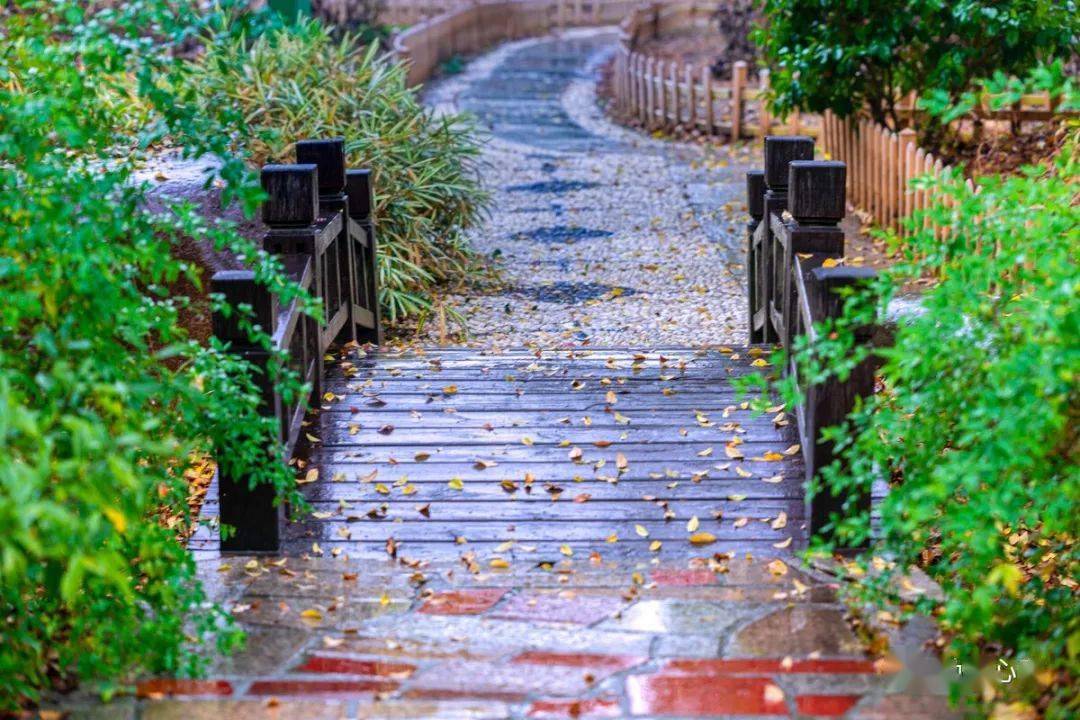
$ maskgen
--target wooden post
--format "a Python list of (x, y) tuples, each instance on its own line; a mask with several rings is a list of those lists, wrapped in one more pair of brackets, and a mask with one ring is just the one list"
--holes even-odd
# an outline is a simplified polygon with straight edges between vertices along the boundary
[(739, 140), (742, 134), (744, 107), (743, 95), (747, 77), (748, 67), (745, 61), (740, 60), (735, 62), (733, 67), (730, 99), (731, 117), (731, 131), (730, 138), (733, 142)]
[[(277, 254), (306, 254), (311, 256), (314, 278), (312, 288), (316, 295), (321, 298), (321, 284), (317, 281), (323, 274), (322, 260), (315, 241), (315, 234), (312, 230), (320, 214), (318, 187), (318, 167), (314, 164), (296, 164), (292, 165), (268, 165), (263, 167), (261, 173), (262, 188), (269, 196), (262, 206), (262, 219), (269, 229), (264, 238), (264, 250)], [(317, 373), (313, 384), (313, 395), (318, 398), (322, 395), (321, 373)], [(325, 347), (320, 340), (317, 356), (321, 357)]]
[[(267, 483), (252, 485), (250, 478), (233, 469), (229, 454), (222, 448), (216, 455), (219, 471), (220, 522), (236, 531), (229, 537), (221, 540), (221, 550), (228, 552), (277, 552), (280, 545), (280, 533), (284, 518), (284, 507), (275, 503), (275, 488)], [(261, 396), (260, 413), (266, 416), (279, 418), (279, 401), (270, 372), (271, 355), (268, 351), (252, 342), (238, 320), (237, 309), (227, 316), (216, 310), (212, 315), (213, 332), (218, 339), (228, 344), (231, 351), (253, 365), (256, 372), (253, 380)], [(276, 298), (266, 287), (257, 283), (253, 270), (216, 272), (211, 279), (211, 292), (223, 295), (230, 307), (248, 306), (254, 314), (253, 322), (269, 334), (273, 333), (277, 312)], [(279, 434), (274, 444), (283, 442)]]
[(651, 130), (655, 128), (656, 124), (656, 111), (657, 103), (655, 79), (656, 61), (651, 57), (647, 57), (645, 65), (646, 85), (646, 129)]
[(765, 176), (763, 170), (753, 170), (746, 173), (747, 191), (747, 208), (751, 219), (747, 224), (747, 256), (746, 271), (748, 290), (748, 321), (749, 343), (754, 344), (766, 342), (764, 328), (755, 328), (755, 314), (762, 305), (763, 297), (758, 284), (759, 279), (758, 256), (754, 244), (755, 231), (764, 217)]
[(900, 175), (902, 198), (899, 227), (900, 235), (908, 235), (908, 230), (903, 222), (912, 214), (914, 208), (914, 194), (909, 185), (914, 173), (916, 146), (916, 132), (911, 128), (904, 128), (899, 135), (899, 143), (901, 147), (902, 167)]
[(762, 139), (769, 135), (771, 128), (771, 117), (766, 100), (766, 93), (768, 92), (770, 79), (770, 73), (768, 69), (762, 69), (759, 73), (759, 89), (758, 100), (760, 107), (760, 132)]
[(781, 310), (783, 322), (779, 323), (780, 341), (784, 347), (791, 348), (795, 316), (798, 311), (795, 287), (793, 283), (794, 259), (796, 254), (825, 253), (838, 257), (844, 256), (844, 235), (838, 224), (846, 215), (846, 201), (845, 192), (847, 169), (844, 163), (836, 161), (810, 161), (794, 161), (789, 164), (788, 208), (793, 220), (785, 225), (787, 246), (781, 245), (780, 270), (777, 274), (782, 302)]
[(361, 232), (354, 239), (355, 270), (357, 279), (357, 292), (355, 296), (353, 312), (357, 324), (356, 335), (360, 342), (382, 345), (384, 339), (379, 296), (378, 244), (376, 239), (374, 213), (375, 203), (372, 177), (370, 169), (353, 169), (346, 172), (346, 184), (348, 195), (348, 217), (358, 225)]
[[(348, 223), (343, 222), (338, 239), (325, 250), (324, 259), (329, 271), (316, 278), (321, 283), (320, 294), (324, 301), (325, 325), (332, 325), (332, 314), (343, 304), (346, 308), (345, 320), (340, 329), (335, 328), (333, 334), (338, 342), (356, 341), (355, 318), (351, 315), (357, 280), (355, 276), (355, 262), (350, 241)], [(299, 164), (315, 164), (317, 169), (320, 212), (345, 212), (347, 202), (346, 191), (346, 164), (344, 138), (337, 137), (332, 139), (304, 140), (296, 142), (296, 157)]]
[(701, 70), (704, 106), (704, 122), (706, 134), (711, 135), (715, 133), (715, 125), (714, 98), (711, 68), (707, 65), (703, 65)]
[(667, 73), (671, 79), (672, 87), (672, 103), (671, 126), (672, 130), (676, 130), (683, 121), (683, 110), (681, 110), (681, 92), (678, 85), (678, 60), (673, 60), (667, 66)]
[[(853, 369), (843, 382), (835, 377), (811, 389), (804, 412), (805, 426), (808, 437), (802, 447), (808, 483), (813, 478), (822, 486), (822, 470), (835, 459), (833, 442), (822, 440), (822, 429), (842, 423), (854, 408), (858, 398), (869, 397), (873, 392), (877, 358), (869, 357)], [(870, 281), (876, 275), (872, 269), (839, 266), (831, 268), (816, 267), (804, 277), (812, 317), (816, 319), (835, 318), (841, 314), (844, 302), (841, 291)], [(824, 534), (832, 514), (841, 516), (870, 511), (870, 490), (840, 497), (823, 486), (816, 495), (807, 496), (807, 514), (812, 534)], [(866, 327), (855, 330), (855, 343), (864, 344), (871, 342), (873, 327)]]
[(658, 126), (662, 128), (667, 126), (667, 110), (668, 106), (666, 97), (667, 93), (666, 89), (665, 64), (662, 60), (658, 60), (655, 65), (655, 71), (657, 86), (658, 114), (659, 118)]
[(697, 112), (697, 99), (695, 91), (695, 83), (693, 75), (693, 70), (691, 65), (687, 64), (683, 66), (683, 77), (684, 83), (687, 89), (687, 103), (688, 107), (687, 118), (687, 123), (691, 131), (697, 128), (698, 123)]
[(778, 262), (782, 255), (777, 245), (779, 241), (772, 232), (771, 219), (774, 215), (780, 217), (787, 208), (787, 193), (789, 177), (789, 164), (796, 160), (812, 160), (814, 152), (813, 140), (809, 137), (791, 136), (770, 136), (765, 138), (764, 159), (764, 175), (767, 188), (764, 198), (763, 212), (765, 227), (765, 238), (757, 264), (759, 275), (758, 285), (766, 299), (766, 321), (764, 331), (764, 342), (775, 342), (780, 338), (773, 321), (773, 312), (777, 311), (778, 289), (777, 275), (779, 271)]

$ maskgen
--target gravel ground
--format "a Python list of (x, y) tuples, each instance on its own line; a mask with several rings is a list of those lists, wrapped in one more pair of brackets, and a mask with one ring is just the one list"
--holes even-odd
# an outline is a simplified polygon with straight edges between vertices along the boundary
[[(503, 348), (523, 346), (693, 346), (746, 341), (743, 262), (744, 171), (754, 163), (750, 148), (706, 147), (646, 137), (608, 122), (596, 100), (598, 69), (616, 48), (617, 34), (613, 29), (591, 29), (505, 45), (471, 62), (463, 73), (435, 84), (426, 98), (437, 109), (472, 111), (487, 131), (485, 180), (494, 200), (489, 221), (471, 234), (476, 248), (502, 266), (503, 286), (448, 299), (467, 319), (470, 345)], [(437, 343), (461, 341), (431, 322), (420, 341)]]

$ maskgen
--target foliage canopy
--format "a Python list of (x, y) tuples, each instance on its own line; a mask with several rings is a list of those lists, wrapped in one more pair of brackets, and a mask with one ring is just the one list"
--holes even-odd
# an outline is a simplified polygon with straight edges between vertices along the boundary
[[(797, 109), (816, 113), (830, 108), (842, 117), (866, 109), (877, 122), (899, 129), (896, 102), (907, 93), (943, 93), (953, 103), (972, 87), (973, 80), (992, 76), (996, 72), (1021, 76), (1039, 62), (1073, 53), (1080, 26), (1080, 8), (1074, 0), (764, 0), (765, 23), (753, 35), (769, 66), (776, 109), (782, 113)], [(931, 135), (941, 128), (932, 116), (922, 129)]]

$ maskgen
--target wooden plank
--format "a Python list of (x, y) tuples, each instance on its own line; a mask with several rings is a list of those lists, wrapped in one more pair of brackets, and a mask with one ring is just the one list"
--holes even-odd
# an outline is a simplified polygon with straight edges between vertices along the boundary
[[(546, 541), (560, 542), (603, 542), (615, 532), (622, 542), (635, 537), (634, 529), (626, 527), (617, 520), (581, 520), (559, 521), (555, 520), (517, 525), (496, 521), (457, 521), (421, 520), (390, 523), (317, 521), (294, 523), (286, 527), (284, 536), (286, 540), (298, 538), (307, 534), (320, 541), (385, 541), (389, 536), (402, 543), (446, 543), (462, 536), (470, 541), (505, 541), (511, 539), (527, 543)], [(795, 528), (775, 530), (760, 519), (749, 519), (744, 527), (735, 528), (731, 519), (720, 523), (703, 521), (701, 529), (713, 534), (718, 541), (755, 540), (781, 541), (790, 536)], [(637, 538), (645, 543), (656, 540), (689, 544), (685, 523), (666, 523), (662, 521), (641, 521), (649, 534), (647, 538)]]

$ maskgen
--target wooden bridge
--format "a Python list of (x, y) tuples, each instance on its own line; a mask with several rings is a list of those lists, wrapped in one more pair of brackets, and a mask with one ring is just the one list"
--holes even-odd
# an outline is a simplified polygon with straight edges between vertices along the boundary
[[(765, 145), (765, 170), (748, 174), (747, 268), (749, 345), (743, 347), (520, 350), (496, 354), (466, 348), (390, 351), (350, 342), (334, 348), (333, 340), (379, 340), (373, 262), (375, 243), (366, 175), (346, 173), (341, 140), (303, 143), (300, 152), (306, 165), (267, 167), (262, 178), (268, 191), (266, 247), (280, 253), (325, 306), (319, 321), (301, 321), (293, 307), (282, 312), (251, 277), (215, 276), (215, 288), (253, 306), (312, 387), (315, 410), (301, 433), (302, 415), (265, 385), (266, 410), (279, 418), (286, 457), (301, 443), (309, 444), (296, 472), (314, 513), (288, 525), (267, 491), (226, 475), (220, 483), (220, 517), (238, 533), (222, 543), (223, 550), (347, 553), (353, 557), (425, 548), (425, 556), (457, 556), (497, 566), (508, 553), (523, 553), (541, 563), (585, 553), (631, 557), (772, 552), (804, 548), (811, 534), (827, 528), (830, 515), (870, 502), (868, 497), (805, 496), (805, 483), (832, 460), (831, 445), (821, 439), (821, 428), (837, 423), (873, 388), (873, 366), (866, 362), (843, 380), (813, 386), (799, 378), (797, 366), (776, 367), (773, 350), (806, 334), (814, 341), (814, 324), (840, 311), (839, 288), (865, 281), (870, 271), (842, 266), (843, 235), (837, 224), (845, 212), (846, 167), (841, 163), (813, 161), (813, 140), (803, 137), (769, 137)], [(803, 400), (795, 407), (776, 406), (756, 415), (736, 390), (735, 379), (754, 373), (795, 373)], [(236, 329), (222, 318), (216, 326), (223, 337), (238, 342)], [(271, 356), (262, 350), (237, 348), (265, 366)]]

